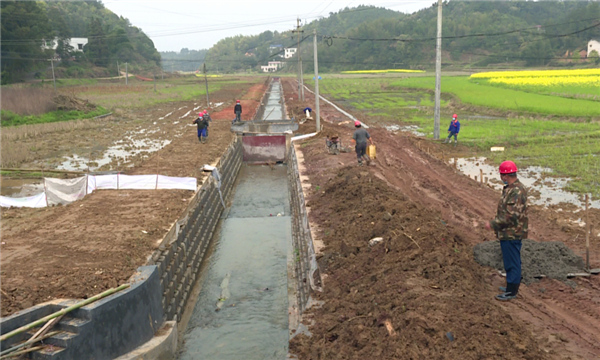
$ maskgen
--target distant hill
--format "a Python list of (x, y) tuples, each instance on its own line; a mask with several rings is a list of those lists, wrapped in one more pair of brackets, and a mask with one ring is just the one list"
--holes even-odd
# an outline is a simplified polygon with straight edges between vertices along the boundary
[[(79, 77), (117, 75), (117, 63), (128, 63), (130, 71), (141, 73), (150, 73), (159, 67), (160, 55), (155, 48), (153, 43), (139, 28), (132, 26), (128, 20), (113, 13), (105, 7), (100, 1), (1, 1), (2, 45), (2, 83), (18, 82), (29, 78), (44, 75), (48, 68), (48, 59), (54, 54), (54, 50), (41, 48), (45, 43), (57, 39), (56, 55), (62, 60), (54, 65), (59, 77)], [(67, 38), (88, 38), (88, 42), (81, 52), (69, 47)]]
[[(589, 39), (600, 39), (600, 2), (591, 1), (450, 1), (443, 4), (443, 66), (461, 68), (476, 67), (569, 66), (569, 57), (586, 47)], [(433, 69), (435, 61), (435, 48), (437, 25), (437, 3), (428, 8), (409, 15), (385, 9), (369, 6), (345, 9), (303, 26), (304, 36), (310, 36), (301, 45), (305, 73), (312, 71), (313, 42), (312, 35), (313, 29), (317, 30), (319, 42), (319, 68), (321, 72), (345, 70), (397, 68)], [(218, 62), (220, 71), (257, 71), (270, 60), (282, 60), (269, 51), (269, 45), (281, 44), (285, 47), (296, 47), (296, 35), (288, 31), (280, 33), (268, 31), (256, 36), (240, 36), (224, 39), (209, 49), (206, 57), (207, 67), (214, 69)], [(287, 71), (295, 71), (297, 62), (295, 57), (287, 60)]]

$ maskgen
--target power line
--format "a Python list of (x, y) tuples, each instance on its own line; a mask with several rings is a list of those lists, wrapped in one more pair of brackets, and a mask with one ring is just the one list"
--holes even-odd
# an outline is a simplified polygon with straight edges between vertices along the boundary
[[(575, 21), (545, 26), (537, 26), (519, 29), (516, 29), (503, 32), (493, 33), (482, 33), (462, 35), (446, 36), (441, 37), (442, 40), (457, 39), (475, 37), (484, 37), (499, 36), (522, 32), (529, 30), (556, 26), (592, 20), (599, 20), (600, 18), (594, 18)], [(437, 37), (422, 38), (418, 39), (396, 38), (356, 38), (344, 36), (328, 35), (320, 34), (323, 38), (330, 39), (337, 39), (357, 41), (386, 41), (409, 42), (423, 42), (437, 40)], [(600, 26), (600, 23), (595, 24), (580, 30), (565, 34), (548, 34), (540, 33), (534, 35), (544, 36), (550, 38), (556, 38), (569, 36), (583, 32)]]

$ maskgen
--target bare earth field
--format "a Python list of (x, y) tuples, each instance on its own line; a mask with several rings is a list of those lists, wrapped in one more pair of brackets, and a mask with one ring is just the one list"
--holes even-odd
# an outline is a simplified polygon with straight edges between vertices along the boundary
[[(566, 283), (548, 279), (522, 286), (518, 300), (503, 304), (493, 299), (504, 279), (493, 269), (482, 267), (473, 260), (473, 245), (493, 240), (493, 234), (472, 223), (493, 218), (499, 193), (464, 176), (441, 160), (441, 146), (405, 133), (391, 133), (381, 128), (369, 128), (377, 147), (377, 158), (372, 166), (357, 167), (354, 152), (328, 156), (325, 146), (325, 135), (339, 134), (347, 146), (353, 130), (346, 117), (321, 101), (323, 133), (296, 145), (302, 156), (310, 219), (316, 237), (325, 243), (318, 257), (324, 282), (324, 292), (316, 295), (324, 304), (310, 309), (305, 316), (311, 335), (299, 334), (290, 341), (290, 352), (302, 359), (592, 359), (600, 357), (600, 277), (576, 278)], [(99, 191), (74, 204), (44, 209), (2, 209), (2, 317), (55, 297), (86, 298), (126, 280), (147, 258), (186, 206), (191, 191)], [(142, 114), (124, 113), (122, 119), (109, 119), (124, 129), (132, 118), (144, 128), (161, 128), (150, 136), (163, 136), (174, 141), (147, 159), (138, 159), (127, 174), (160, 174), (203, 177), (196, 169), (217, 159), (232, 139), (229, 126), (233, 113), (233, 99), (241, 96), (245, 114), (254, 112), (266, 87), (260, 79), (252, 88), (231, 89), (219, 95), (225, 104), (214, 112), (208, 145), (198, 144), (195, 128), (186, 126), (196, 117), (193, 113), (177, 124), (173, 122), (195, 106), (191, 103), (166, 104)], [(540, 241), (562, 241), (577, 253), (583, 252), (582, 229), (566, 219), (577, 214), (534, 207), (530, 212), (530, 238)], [(295, 80), (283, 79), (287, 110), (299, 119), (302, 108), (315, 105), (309, 92), (305, 103), (298, 102)], [(73, 138), (94, 136), (95, 132), (76, 133), (51, 139), (38, 139), (49, 149), (68, 147)], [(600, 245), (597, 238), (592, 240), (592, 267), (600, 267)], [(301, 133), (314, 132), (314, 120), (301, 125)], [(592, 213), (595, 228), (600, 229), (600, 212)], [(374, 237), (383, 237), (383, 242), (370, 247), (367, 242)], [(119, 131), (114, 130), (110, 141), (119, 140)], [(168, 121), (157, 120), (174, 110)], [(457, 153), (468, 151), (459, 147)]]
[[(186, 207), (194, 192), (182, 190), (101, 190), (93, 193), (82, 200), (68, 205), (39, 209), (13, 208), (2, 210), (1, 281), (1, 315), (5, 316), (39, 303), (58, 298), (87, 298), (125, 281), (134, 273), (137, 267), (145, 264), (147, 259)], [(58, 163), (61, 154), (69, 155), (76, 151), (73, 143), (81, 137), (94, 142), (98, 148), (105, 147), (120, 139), (125, 131), (147, 129), (153, 138), (169, 139), (174, 141), (146, 159), (132, 159), (133, 167), (125, 170), (126, 174), (161, 174), (171, 176), (195, 176), (201, 182), (205, 175), (198, 168), (216, 162), (233, 139), (230, 127), (233, 111), (234, 99), (241, 98), (246, 116), (254, 115), (265, 89), (264, 78), (256, 80), (255, 86), (236, 86), (213, 95), (213, 101), (225, 103), (212, 113), (213, 121), (210, 128), (208, 144), (199, 144), (195, 126), (188, 126), (198, 115), (193, 110), (186, 118), (179, 118), (195, 107), (193, 102), (176, 103), (158, 106), (139, 115), (135, 112), (125, 114), (122, 118), (110, 118), (102, 120), (105, 124), (102, 136), (96, 136), (97, 129), (74, 130), (69, 133), (40, 135), (36, 140), (39, 154), (35, 156), (47, 163)], [(174, 112), (169, 118), (158, 120), (170, 112)]]

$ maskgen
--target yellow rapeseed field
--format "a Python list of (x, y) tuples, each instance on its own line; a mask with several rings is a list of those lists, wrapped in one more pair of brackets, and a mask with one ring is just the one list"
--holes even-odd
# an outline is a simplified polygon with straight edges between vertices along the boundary
[(596, 69), (588, 69), (566, 70), (544, 70), (522, 71), (484, 72), (471, 75), (470, 78), (476, 79), (503, 78), (528, 77), (559, 77), (582, 76), (600, 76), (600, 68)]
[(514, 86), (533, 86), (540, 87), (563, 86), (600, 87), (600, 69), (580, 69), (578, 70), (546, 70), (524, 71), (489, 72), (479, 73), (471, 75), (471, 79), (481, 79), (486, 80), (491, 84), (502, 84)]

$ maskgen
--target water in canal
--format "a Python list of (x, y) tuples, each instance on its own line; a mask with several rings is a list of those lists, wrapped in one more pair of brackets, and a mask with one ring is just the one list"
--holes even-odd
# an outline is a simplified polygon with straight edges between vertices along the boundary
[(291, 223), (286, 172), (286, 167), (282, 165), (276, 167), (243, 165), (240, 171), (238, 182), (228, 214), (215, 238), (215, 248), (199, 281), (202, 287), (186, 331), (178, 359), (211, 359), (286, 359), (288, 344), (288, 322), (287, 259), (288, 249), (291, 243)]

